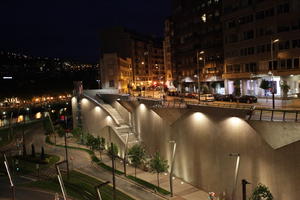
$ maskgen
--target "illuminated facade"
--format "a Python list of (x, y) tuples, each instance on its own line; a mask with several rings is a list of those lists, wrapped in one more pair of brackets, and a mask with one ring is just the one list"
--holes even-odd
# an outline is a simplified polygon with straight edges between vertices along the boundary
[(103, 54), (103, 57), (101, 61), (101, 77), (102, 87), (108, 89), (117, 89), (121, 92), (125, 93), (129, 92), (129, 86), (133, 83), (132, 68), (132, 62), (131, 58), (126, 58), (126, 59), (118, 57), (118, 55), (114, 53), (110, 53), (112, 54)]
[(150, 86), (153, 81), (157, 81), (164, 82), (165, 80), (164, 60), (163, 47), (162, 39), (142, 35), (126, 29), (121, 27), (116, 27), (102, 31), (101, 36), (101, 52), (102, 50), (101, 60), (103, 59), (103, 55), (107, 53), (116, 53), (119, 57), (126, 58), (131, 58), (132, 62), (132, 70), (133, 84), (136, 86)]
[[(223, 21), (224, 41), (225, 61), (223, 78), (225, 79), (225, 83), (226, 93), (234, 93), (234, 82), (237, 81), (240, 86), (242, 94), (264, 96), (264, 90), (260, 89), (260, 84), (263, 79), (270, 81), (276, 82), (277, 96), (283, 95), (280, 86), (283, 82), (288, 84), (290, 88), (289, 93), (290, 95), (299, 93), (300, 75), (300, 68), (299, 64), (300, 52), (300, 17), (299, 13), (300, 7), (300, 2), (297, 0), (279, 0), (277, 1), (271, 0), (249, 1), (237, 0), (227, 0), (223, 2)], [(272, 60), (274, 61), (272, 66)]]
[[(221, 88), (224, 87), (222, 82), (223, 58), (223, 42), (221, 16), (222, 2), (219, 0), (201, 0), (197, 1), (189, 0), (181, 1), (183, 0), (172, 0), (172, 15), (171, 17), (174, 24), (172, 38), (172, 59), (174, 71), (176, 71), (175, 76), (176, 80), (184, 85), (185, 89), (191, 92), (197, 90), (198, 73), (200, 76), (200, 81), (205, 84), (219, 91), (212, 91), (222, 93)], [(201, 55), (198, 53), (203, 52)]]

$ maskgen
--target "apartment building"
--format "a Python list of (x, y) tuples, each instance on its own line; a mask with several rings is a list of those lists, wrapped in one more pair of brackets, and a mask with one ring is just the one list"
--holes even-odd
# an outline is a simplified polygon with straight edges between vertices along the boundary
[(103, 54), (100, 65), (101, 71), (101, 79), (102, 87), (108, 89), (118, 89), (120, 92), (125, 93), (129, 93), (130, 91), (131, 86), (133, 83), (132, 65), (132, 61), (131, 58), (123, 58), (119, 57), (117, 53), (106, 53), (108, 54)]
[(277, 96), (282, 96), (282, 91), (280, 85), (286, 84), (290, 87), (289, 94), (291, 95), (299, 93), (300, 77), (300, 68), (299, 64), (300, 52), (300, 0), (295, 0), (227, 0), (223, 2), (223, 17), (222, 17), (224, 37), (224, 53), (225, 59), (223, 79), (225, 79), (225, 87), (226, 93), (233, 94), (237, 83), (243, 94), (262, 96), (266, 93), (260, 87), (261, 80), (266, 80), (270, 82)]
[(171, 18), (172, 22), (171, 41), (172, 60), (173, 74), (173, 78), (178, 82), (181, 87), (179, 90), (187, 92), (194, 92), (198, 90), (198, 78), (201, 82), (201, 85), (206, 84), (215, 90), (212, 92), (224, 93), (224, 84), (222, 79), (223, 65), (223, 41), (221, 17), (222, 11), (222, 0), (172, 0), (172, 14)]
[(101, 56), (100, 60), (103, 59), (103, 55), (109, 53), (115, 53), (118, 57), (123, 58), (130, 58), (132, 62), (132, 76), (133, 86), (136, 87), (138, 86), (143, 87), (151, 86), (153, 83), (158, 81), (164, 83), (165, 79), (164, 61), (163, 44), (162, 39), (143, 35), (127, 29), (122, 27), (115, 27), (113, 28), (107, 29), (101, 32)]

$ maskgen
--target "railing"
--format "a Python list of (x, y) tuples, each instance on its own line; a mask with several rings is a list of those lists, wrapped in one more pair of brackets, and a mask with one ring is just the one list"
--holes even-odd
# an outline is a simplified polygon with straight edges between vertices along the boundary
[(251, 113), (249, 116), (248, 120), (268, 121), (281, 121), (288, 122), (286, 121), (293, 122), (298, 122), (298, 115), (300, 112), (300, 110), (282, 110), (278, 109), (276, 110), (264, 108), (255, 108)]
[(211, 102), (203, 101), (197, 102), (199, 101), (186, 101), (183, 99), (177, 99), (166, 101), (168, 100), (157, 99), (153, 98), (141, 97), (134, 97), (136, 98), (131, 98), (131, 100), (135, 100), (143, 102), (148, 102), (148, 103), (151, 107), (160, 108), (186, 108), (189, 106), (206, 106), (213, 107), (228, 108), (243, 109), (252, 110), (255, 108), (253, 107), (255, 106), (236, 103), (233, 104), (229, 103)]

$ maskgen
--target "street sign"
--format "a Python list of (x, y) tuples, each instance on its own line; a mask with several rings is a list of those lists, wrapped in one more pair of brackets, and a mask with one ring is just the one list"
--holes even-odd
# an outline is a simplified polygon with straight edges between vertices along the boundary
[(39, 164), (36, 164), (36, 169), (39, 169)]

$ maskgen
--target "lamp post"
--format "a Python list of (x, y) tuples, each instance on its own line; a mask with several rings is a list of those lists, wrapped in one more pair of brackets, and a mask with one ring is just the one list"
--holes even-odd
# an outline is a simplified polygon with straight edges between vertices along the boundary
[(172, 160), (171, 161), (170, 175), (169, 177), (170, 187), (171, 197), (173, 197), (173, 177), (174, 163), (175, 159), (176, 147), (176, 142), (173, 140), (168, 142), (171, 144), (173, 144)]
[(63, 196), (64, 200), (67, 200), (67, 195), (63, 181), (63, 180), (59, 166), (59, 165), (65, 163), (63, 162), (68, 162), (65, 160), (60, 162), (59, 162), (55, 164), (56, 169), (57, 173), (57, 176), (60, 186)]
[(237, 182), (237, 179), (239, 170), (240, 156), (240, 154), (238, 153), (230, 153), (229, 156), (234, 157), (236, 157), (236, 160), (235, 173), (233, 186), (232, 195), (232, 200), (236, 199), (235, 198), (234, 199)]
[(105, 186), (106, 185), (110, 183), (111, 182), (107, 181), (105, 182), (100, 184), (96, 186), (95, 187), (98, 197), (98, 200), (102, 200), (101, 193), (100, 192), (100, 188)]
[(12, 191), (12, 200), (15, 200), (15, 188), (12, 177), (10, 173), (10, 171), (7, 158), (5, 153), (3, 153), (4, 161), (4, 163), (6, 170), (9, 180)]
[(202, 51), (198, 52), (197, 50), (197, 68), (198, 74), (197, 72), (198, 76), (198, 100), (200, 103), (200, 67), (199, 60), (203, 60), (204, 64), (204, 68), (205, 66), (205, 58), (201, 57), (198, 56), (201, 55), (202, 55), (206, 52)]
[(270, 48), (271, 56), (271, 65), (272, 77), (271, 81), (272, 79), (272, 108), (275, 109), (275, 91), (273, 85), (273, 75), (274, 65), (274, 61), (273, 48), (274, 44), (279, 42), (279, 39), (274, 39), (276, 40), (271, 39), (271, 44)]
[(246, 193), (247, 195), (246, 186), (247, 184), (251, 184), (245, 179), (243, 179), (242, 182), (242, 200), (247, 200), (247, 196)]

